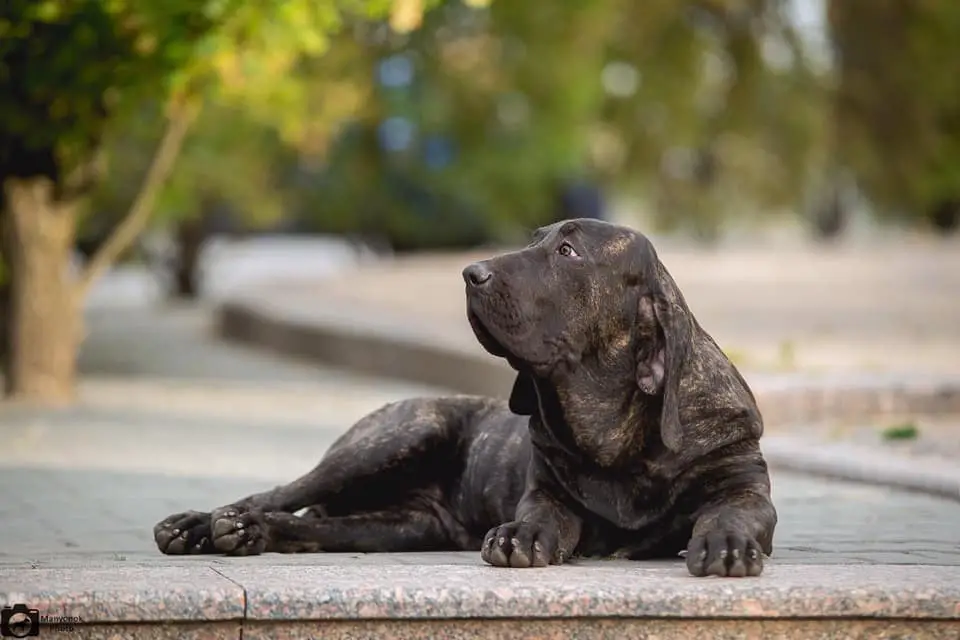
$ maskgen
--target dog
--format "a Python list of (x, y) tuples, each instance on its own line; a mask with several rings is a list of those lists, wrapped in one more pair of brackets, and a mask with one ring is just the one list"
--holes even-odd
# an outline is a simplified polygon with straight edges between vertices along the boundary
[(468, 396), (412, 399), (389, 404), (365, 416), (336, 440), (312, 471), (290, 483), (208, 512), (191, 511), (166, 517), (153, 531), (162, 553), (250, 555), (266, 552), (382, 552), (478, 550), (483, 561), (497, 567), (527, 568), (557, 565), (576, 557), (665, 558), (684, 554), (690, 575), (742, 577), (760, 575), (771, 547), (778, 516), (771, 499), (768, 468), (758, 445), (764, 426), (751, 389), (714, 340), (701, 328), (648, 238), (629, 228), (591, 219), (573, 219), (538, 228), (527, 247), (464, 268), (468, 321), (484, 350), (507, 361), (517, 374), (508, 400)]

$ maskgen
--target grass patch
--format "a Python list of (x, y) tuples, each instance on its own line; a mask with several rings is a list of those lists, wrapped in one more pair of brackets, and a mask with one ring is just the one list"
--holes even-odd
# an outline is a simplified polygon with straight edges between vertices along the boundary
[(883, 430), (882, 435), (883, 439), (887, 441), (892, 441), (915, 440), (919, 435), (919, 430), (915, 423), (907, 422), (890, 426)]

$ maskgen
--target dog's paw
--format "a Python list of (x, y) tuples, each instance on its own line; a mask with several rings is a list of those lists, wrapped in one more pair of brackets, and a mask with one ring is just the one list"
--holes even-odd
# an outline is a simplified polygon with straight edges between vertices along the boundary
[(266, 529), (262, 512), (235, 506), (228, 506), (215, 510), (211, 515), (212, 541), (216, 550), (228, 555), (239, 556), (258, 555), (264, 552), (267, 546)]
[(487, 533), (481, 549), (481, 556), (484, 561), (494, 566), (519, 568), (544, 567), (550, 564), (559, 564), (563, 561), (562, 554), (556, 553), (556, 533), (545, 529), (536, 524), (527, 522), (511, 522), (492, 529)]
[(212, 540), (210, 521), (210, 513), (190, 511), (172, 515), (158, 523), (154, 528), (154, 537), (159, 550), (163, 553), (169, 555), (208, 554), (215, 551)]
[(694, 536), (689, 542), (686, 555), (687, 568), (692, 575), (699, 577), (707, 576), (736, 577), (759, 576), (763, 570), (763, 554), (759, 543), (751, 537), (738, 532), (718, 530), (699, 536)]

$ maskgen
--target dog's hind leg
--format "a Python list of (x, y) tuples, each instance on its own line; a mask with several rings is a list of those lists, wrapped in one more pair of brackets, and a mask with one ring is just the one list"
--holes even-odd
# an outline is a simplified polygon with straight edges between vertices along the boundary
[(302, 517), (282, 512), (265, 512), (255, 509), (243, 513), (229, 512), (213, 523), (213, 542), (218, 551), (232, 555), (252, 555), (264, 552), (294, 553), (311, 552), (398, 552), (452, 550), (479, 550), (481, 541), (467, 532), (437, 501), (416, 499), (393, 508), (341, 516), (318, 517), (309, 513)]
[(458, 428), (440, 411), (436, 400), (415, 399), (390, 404), (364, 417), (333, 443), (316, 467), (291, 483), (246, 498), (230, 506), (292, 513), (309, 506), (322, 505), (329, 512), (351, 513), (395, 506), (412, 490), (430, 485), (457, 472), (457, 468), (461, 463)]
[[(160, 522), (154, 529), (155, 539), (161, 551), (168, 554), (214, 553), (212, 524), (231, 515), (253, 511), (291, 514), (308, 506), (319, 505), (333, 515), (343, 516), (391, 509), (408, 498), (411, 491), (430, 486), (459, 472), (460, 461), (458, 428), (441, 409), (437, 400), (415, 399), (387, 405), (361, 419), (335, 442), (314, 469), (291, 483), (247, 497), (208, 513), (192, 511), (173, 515)], [(462, 412), (471, 407), (456, 407)]]

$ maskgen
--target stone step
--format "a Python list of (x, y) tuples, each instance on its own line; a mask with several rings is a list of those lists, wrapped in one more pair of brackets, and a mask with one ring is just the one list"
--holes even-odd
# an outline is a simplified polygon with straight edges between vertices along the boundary
[(755, 579), (692, 578), (681, 561), (635, 562), (598, 559), (545, 569), (507, 570), (484, 566), (475, 553), (434, 553), (430, 554), (325, 554), (291, 557), (273, 555), (242, 559), (216, 557), (162, 558), (140, 563), (113, 561), (66, 563), (56, 567), (0, 567), (0, 605), (21, 604), (37, 610), (46, 622), (62, 616), (60, 631), (72, 630), (72, 637), (107, 638), (269, 638), (687, 638), (705, 634), (712, 638), (861, 638), (957, 638), (960, 633), (960, 566), (796, 564), (771, 559), (763, 575)]
[[(219, 309), (216, 328), (220, 336), (234, 342), (267, 349), (277, 353), (369, 375), (375, 374), (426, 385), (442, 386), (461, 393), (508, 397), (516, 373), (503, 361), (487, 354), (478, 347), (466, 323), (457, 324), (414, 321), (388, 309), (375, 312), (338, 302), (319, 306), (314, 300), (296, 296), (249, 296), (226, 301)], [(850, 420), (884, 416), (960, 414), (960, 379), (952, 357), (949, 372), (932, 370), (923, 374), (913, 371), (850, 372), (799, 372), (779, 373), (744, 369), (743, 374), (757, 397), (766, 425), (800, 424), (832, 419)]]

